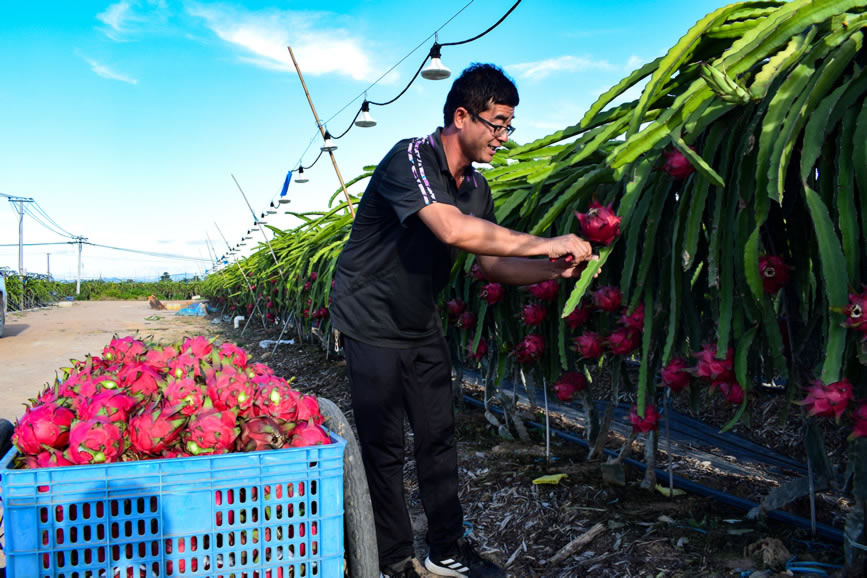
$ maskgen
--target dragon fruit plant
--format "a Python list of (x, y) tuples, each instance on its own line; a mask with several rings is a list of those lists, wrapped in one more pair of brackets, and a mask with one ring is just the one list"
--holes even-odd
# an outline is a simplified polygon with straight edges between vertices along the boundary
[(248, 362), (246, 351), (228, 342), (218, 346), (203, 336), (188, 338), (179, 344), (151, 347), (131, 336), (113, 339), (98, 357), (90, 355), (61, 370), (54, 384), (46, 387), (30, 404), (16, 425), (13, 441), (20, 455), (15, 462), (18, 468), (41, 468), (266, 450), (331, 443), (328, 435), (321, 427), (323, 419), (316, 397), (300, 394), (265, 364)]

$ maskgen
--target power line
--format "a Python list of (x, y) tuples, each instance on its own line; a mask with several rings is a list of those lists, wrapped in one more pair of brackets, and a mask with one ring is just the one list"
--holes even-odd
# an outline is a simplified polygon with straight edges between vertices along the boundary
[(57, 223), (54, 219), (50, 217), (44, 209), (40, 206), (38, 202), (34, 202), (35, 207), (44, 217), (58, 229), (64, 232), (68, 237), (73, 237), (76, 235), (71, 234)]
[[(417, 45), (408, 53), (360, 93), (348, 102), (322, 124), (326, 125), (362, 96), (366, 98), (360, 109), (344, 131), (336, 136), (328, 134), (335, 140), (343, 137), (355, 126), (355, 122), (365, 105), (387, 106), (393, 103), (406, 93), (423, 69), (428, 57), (439, 58), (440, 47), (462, 45), (476, 40), (486, 35), (498, 26), (515, 10), (522, 0), (517, 0), (505, 14), (492, 25), (479, 34), (464, 40), (445, 43), (440, 43), (436, 40), (438, 33), (474, 2), (470, 0), (445, 22)], [(369, 101), (366, 97), (367, 92), (376, 85), (422, 46), (432, 38), (436, 39), (430, 52), (425, 57), (418, 68), (405, 87), (393, 98), (384, 102)], [(297, 163), (301, 165), (304, 155), (316, 139), (318, 132), (313, 138)], [(318, 156), (305, 170), (316, 164), (320, 157)]]
[(84, 244), (96, 247), (139, 254), (156, 257), (177, 259), (181, 260), (210, 262), (208, 259), (163, 253), (144, 251), (119, 247), (105, 245), (89, 242), (84, 242)]

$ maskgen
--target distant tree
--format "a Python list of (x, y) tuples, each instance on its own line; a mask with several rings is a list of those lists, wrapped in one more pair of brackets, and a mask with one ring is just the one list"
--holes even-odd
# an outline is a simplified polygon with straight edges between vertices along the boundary
[(168, 272), (164, 272), (161, 276), (159, 280), (162, 281), (171, 281), (171, 277), (169, 273)]

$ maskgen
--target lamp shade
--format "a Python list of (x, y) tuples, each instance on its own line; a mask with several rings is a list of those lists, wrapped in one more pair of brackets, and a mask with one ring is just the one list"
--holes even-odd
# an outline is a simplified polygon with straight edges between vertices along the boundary
[[(309, 178), (305, 175), (303, 167), (301, 167), (297, 170), (297, 174), (295, 178), (295, 182), (300, 183), (304, 183), (309, 182)], [(289, 199), (281, 197), (280, 202), (282, 204), (288, 203)]]
[(375, 126), (377, 124), (370, 114), (369, 109), (369, 102), (365, 100), (362, 105), (361, 112), (355, 122), (355, 125), (359, 127), (366, 128)]
[(435, 43), (432, 48), (429, 55), (431, 60), (428, 64), (421, 72), (422, 77), (429, 80), (440, 80), (449, 78), (452, 71), (443, 65), (440, 59), (441, 58), (440, 45)]
[(329, 133), (326, 131), (324, 138), (324, 144), (320, 147), (322, 152), (332, 152), (337, 149), (337, 145), (334, 144)]

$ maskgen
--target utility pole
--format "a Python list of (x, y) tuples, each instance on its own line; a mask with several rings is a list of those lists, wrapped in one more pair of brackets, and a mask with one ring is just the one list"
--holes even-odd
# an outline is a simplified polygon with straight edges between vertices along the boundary
[(74, 238), (78, 246), (78, 261), (77, 270), (76, 291), (76, 295), (80, 295), (81, 269), (81, 259), (83, 242), (87, 240), (87, 238), (82, 236), (78, 236)]
[(19, 215), (19, 258), (18, 271), (21, 276), (25, 275), (23, 260), (23, 227), (24, 203), (30, 203), (34, 202), (34, 199), (25, 197), (8, 196), (8, 202), (17, 203), (17, 211)]
[(46, 253), (47, 263), (47, 280), (49, 281), (51, 280), (50, 269), (50, 252)]

